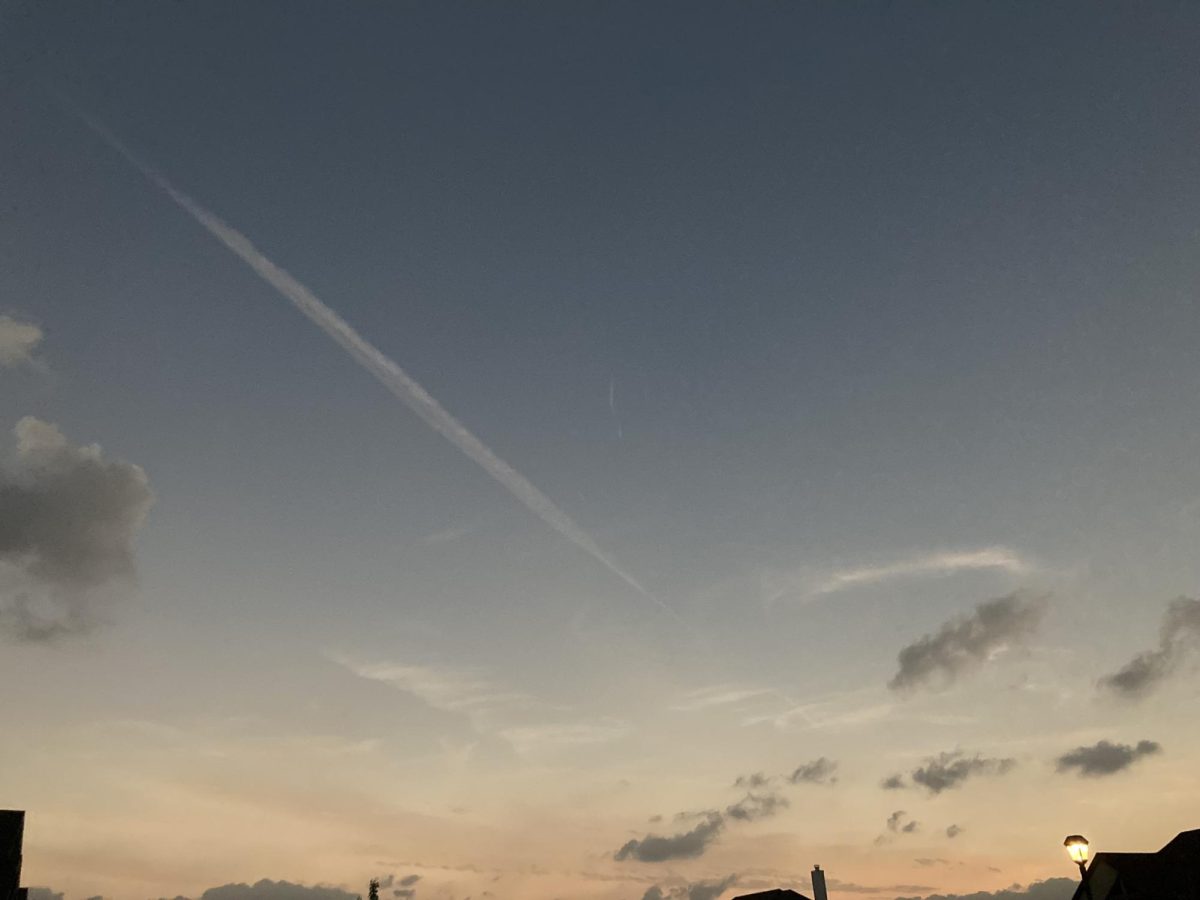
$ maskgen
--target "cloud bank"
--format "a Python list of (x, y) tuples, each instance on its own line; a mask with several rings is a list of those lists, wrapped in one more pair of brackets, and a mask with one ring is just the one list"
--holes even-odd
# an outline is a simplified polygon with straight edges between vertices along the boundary
[(1169, 604), (1160, 629), (1159, 644), (1157, 648), (1139, 654), (1119, 670), (1101, 679), (1101, 687), (1119, 696), (1131, 699), (1139, 699), (1149, 694), (1178, 668), (1188, 654), (1200, 647), (1200, 600), (1180, 596)]
[(99, 605), (115, 591), (128, 586), (135, 576), (134, 540), (154, 499), (146, 475), (139, 466), (106, 458), (98, 446), (72, 446), (56, 426), (28, 416), (16, 423), (16, 463), (0, 476), (0, 631), (20, 641), (46, 641), (65, 635), (85, 632), (97, 622)]
[(272, 881), (268, 879), (262, 879), (254, 884), (234, 883), (208, 889), (201, 895), (201, 900), (358, 900), (359, 895), (336, 887), (316, 885), (310, 886), (284, 881)]
[(1162, 753), (1161, 745), (1154, 741), (1142, 740), (1135, 745), (1112, 743), (1106, 740), (1102, 740), (1093, 745), (1079, 747), (1060, 756), (1055, 763), (1059, 773), (1074, 771), (1082, 777), (1100, 777), (1114, 774), (1128, 768), (1143, 757)]
[(0, 367), (10, 368), (33, 362), (33, 352), (43, 339), (43, 333), (40, 327), (32, 323), (18, 320), (6, 315), (0, 315)]
[(943, 687), (954, 683), (960, 676), (979, 669), (989, 660), (1012, 645), (1021, 643), (1034, 633), (1045, 614), (1047, 597), (1016, 592), (978, 604), (971, 615), (954, 619), (946, 623), (935, 634), (927, 635), (900, 651), (898, 658), (899, 669), (888, 685), (894, 690), (909, 691), (932, 684)]
[(1066, 878), (1052, 878), (1044, 881), (1031, 883), (1025, 888), (1015, 884), (1009, 888), (993, 892), (979, 892), (963, 895), (944, 895), (936, 894), (923, 897), (897, 897), (896, 900), (1071, 900), (1079, 884), (1078, 879)]

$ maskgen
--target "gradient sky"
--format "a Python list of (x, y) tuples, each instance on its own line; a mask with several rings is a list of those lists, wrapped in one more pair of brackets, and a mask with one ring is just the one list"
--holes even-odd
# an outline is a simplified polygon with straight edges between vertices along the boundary
[[(1187, 4), (608, 4), (16, 3), (0, 8), (0, 452), (14, 497), (44, 476), (30, 452), (139, 465), (155, 498), (136, 534), (136, 576), (70, 590), (89, 625), (46, 641), (11, 632), (0, 646), (0, 806), (29, 809), (25, 881), (84, 896), (140, 900), (264, 878), (364, 887), (371, 875), (420, 875), (416, 898), (634, 899), (706, 880), (807, 889), (810, 864), (827, 868), (834, 900), (990, 890), (1071, 873), (1061, 837), (1083, 831), (1098, 849), (1154, 849), (1200, 820), (1199, 620), (1187, 604), (1200, 579), (1200, 7)], [(672, 612), (666, 612), (553, 530), (429, 427), (57, 101), (63, 93), (313, 291), (551, 499)], [(13, 503), (0, 511), (0, 607), (11, 610), (43, 547)], [(713, 821), (716, 834), (692, 856), (645, 862), (627, 841), (683, 835)], [(821, 757), (837, 766), (818, 783), (785, 777)], [(1144, 681), (1104, 682), (1143, 652)]]

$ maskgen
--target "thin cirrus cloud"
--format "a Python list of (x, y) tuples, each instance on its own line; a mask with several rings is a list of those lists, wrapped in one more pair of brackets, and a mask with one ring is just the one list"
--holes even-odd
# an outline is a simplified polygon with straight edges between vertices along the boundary
[(1033, 568), (1014, 551), (1001, 545), (973, 550), (941, 552), (921, 555), (880, 565), (867, 565), (837, 570), (820, 579), (810, 593), (819, 596), (861, 587), (866, 587), (897, 579), (940, 577), (971, 571), (996, 570), (1014, 574), (1026, 574)]
[(778, 695), (776, 691), (768, 688), (738, 686), (734, 685), (717, 685), (692, 691), (683, 696), (680, 701), (670, 707), (672, 711), (691, 712), (725, 706), (736, 706), (766, 696)]
[(1156, 648), (1140, 653), (1117, 671), (1101, 679), (1100, 687), (1116, 695), (1128, 699), (1142, 699), (1153, 691), (1179, 668), (1188, 654), (1200, 649), (1200, 600), (1180, 596), (1169, 604), (1160, 627), (1159, 644)]

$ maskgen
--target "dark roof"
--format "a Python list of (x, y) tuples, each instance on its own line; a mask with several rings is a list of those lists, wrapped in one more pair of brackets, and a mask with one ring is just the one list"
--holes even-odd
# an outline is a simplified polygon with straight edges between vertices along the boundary
[(733, 900), (791, 900), (791, 898), (800, 898), (800, 900), (808, 900), (810, 899), (795, 891), (788, 889), (773, 889), (771, 890), (743, 895), (733, 898)]
[(1074, 900), (1200, 900), (1200, 829), (1181, 833), (1158, 852), (1102, 852), (1097, 854), (1088, 869), (1086, 888), (1082, 883), (1075, 893)]

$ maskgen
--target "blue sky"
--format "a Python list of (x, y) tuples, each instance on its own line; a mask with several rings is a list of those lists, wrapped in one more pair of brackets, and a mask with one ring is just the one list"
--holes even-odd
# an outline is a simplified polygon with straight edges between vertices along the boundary
[[(1180, 804), (1200, 787), (1183, 764), (1200, 734), (1170, 712), (1197, 692), (1188, 662), (1141, 702), (1111, 702), (1096, 681), (1155, 644), (1168, 601), (1195, 593), (1200, 506), (1197, 337), (1197, 11), (1185, 6), (584, 4), (570, 5), (125, 4), (119, 7), (6, 5), (2, 10), (0, 312), (42, 334), (27, 360), (1, 369), (0, 420), (6, 435), (27, 415), (144, 469), (155, 500), (136, 536), (137, 587), (105, 602), (102, 625), (60, 642), (7, 644), (0, 671), (40, 675), (11, 709), (39, 730), (0, 781), (12, 803), (44, 811), (28, 856), (43, 881), (120, 898), (262, 877), (343, 883), (370, 875), (376, 859), (348, 838), (326, 857), (305, 852), (303, 827), (279, 829), (273, 857), (237, 853), (209, 809), (148, 805), (131, 819), (197, 834), (228, 863), (172, 876), (156, 866), (171, 850), (114, 821), (106, 851), (129, 854), (121, 872), (99, 873), (71, 823), (126, 777), (157, 799), (192, 784), (309, 822), (322, 818), (305, 754), (336, 738), (370, 759), (328, 778), (334, 796), (370, 771), (387, 810), (439, 819), (429, 865), (471, 865), (473, 845), (527, 879), (508, 896), (638, 896), (660, 871), (611, 856), (651, 816), (710, 806), (739, 773), (827, 756), (843, 767), (825, 830), (805, 830), (816, 799), (793, 797), (791, 812), (738, 830), (669, 876), (804, 879), (803, 850), (819, 851), (859, 886), (976, 890), (1058, 873), (1057, 833), (1098, 827), (1113, 844), (1157, 846), (1189, 824)], [(549, 528), (415, 416), (67, 111), (47, 91), (64, 92), (326, 302), (552, 499), (678, 615), (667, 615)], [(872, 847), (895, 804), (878, 779), (955, 748), (1023, 762), (1009, 775), (964, 786), (953, 816), (976, 819), (952, 845)], [(1052, 597), (1034, 633), (1012, 632), (938, 689), (903, 698), (887, 688), (900, 651), (996, 597)], [(1166, 751), (1104, 781), (1111, 805), (1073, 806), (1077, 785), (1043, 771), (1058, 753), (1101, 740), (1160, 740)], [(1025, 791), (1053, 793), (1063, 820), (1036, 840), (983, 815)], [(65, 787), (27, 753), (95, 740)], [(425, 891), (466, 896), (472, 876), (429, 869)], [(270, 799), (252, 794), (268, 742), (282, 762)], [(206, 751), (175, 765), (145, 729)], [(964, 863), (913, 879), (912, 854)], [(569, 784), (604, 795), (572, 808)], [(617, 881), (571, 880), (598, 865)], [(1120, 816), (1139, 797), (1146, 819)]]

